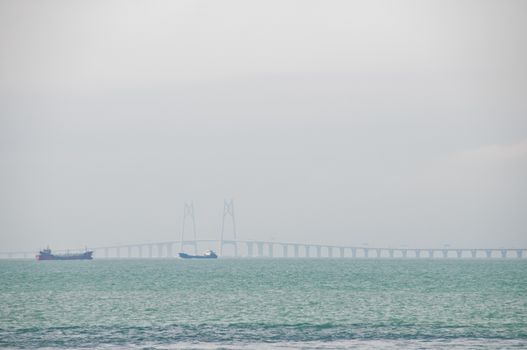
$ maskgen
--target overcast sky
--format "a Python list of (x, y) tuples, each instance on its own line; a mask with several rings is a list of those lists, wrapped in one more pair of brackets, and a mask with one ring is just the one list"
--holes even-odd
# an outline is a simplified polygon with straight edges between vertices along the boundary
[(365, 1), (80, 1), (0, 0), (0, 251), (33, 250), (48, 244), (55, 249), (180, 239), (184, 200), (194, 200), (199, 238), (219, 238), (224, 198), (234, 198), (239, 238), (399, 247), (443, 247), (527, 247), (527, 2), (499, 0)]

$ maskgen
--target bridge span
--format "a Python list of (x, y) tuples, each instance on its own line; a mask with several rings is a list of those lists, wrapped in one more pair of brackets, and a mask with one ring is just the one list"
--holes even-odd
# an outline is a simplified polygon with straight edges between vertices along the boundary
[[(184, 240), (129, 244), (95, 247), (89, 249), (94, 251), (95, 259), (142, 258), (177, 258), (177, 253), (183, 251), (196, 254), (200, 253), (200, 249), (213, 249), (220, 253), (220, 257), (253, 258), (382, 258), (390, 259), (399, 258), (425, 259), (442, 258), (523, 258), (527, 257), (527, 248), (402, 248), (334, 245), (287, 242), (248, 240), (198, 239), (194, 240)], [(24, 251), (22, 252), (0, 252), (0, 258), (7, 259), (33, 259), (38, 252), (32, 251)], [(56, 250), (55, 253), (66, 253), (68, 250)]]
[[(197, 254), (206, 249), (212, 249), (218, 252), (221, 257), (272, 258), (372, 258), (402, 258), (426, 259), (441, 258), (473, 258), (525, 258), (527, 248), (453, 248), (449, 247), (437, 248), (397, 248), (301, 243), (237, 239), (237, 235), (233, 200), (224, 200), (224, 208), (221, 228), (220, 239), (197, 239), (196, 226), (194, 214), (194, 206), (192, 202), (184, 203), (183, 223), (180, 240), (132, 244), (113, 245), (92, 248), (95, 259), (114, 258), (176, 258), (178, 252), (184, 252)], [(37, 251), (26, 251), (24, 252), (0, 252), (0, 259), (34, 258)], [(67, 253), (67, 250), (53, 250), (57, 253)], [(229, 230), (225, 230), (227, 226), (231, 226)], [(185, 236), (187, 230), (191, 231)]]

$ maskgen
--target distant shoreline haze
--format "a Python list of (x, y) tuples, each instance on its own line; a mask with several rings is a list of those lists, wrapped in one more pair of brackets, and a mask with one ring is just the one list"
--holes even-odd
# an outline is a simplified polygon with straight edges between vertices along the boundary
[(214, 1), (127, 1), (126, 6), (116, 1), (32, 1), (2, 0), (0, 4), (0, 251), (17, 251), (93, 247), (132, 243), (176, 241), (181, 237), (184, 201), (194, 201), (197, 238), (202, 239), (220, 238), (224, 199), (235, 198), (238, 238), (355, 246), (365, 243), (370, 247), (527, 247), (527, 43), (527, 2), (509, 0), (351, 1), (286, 0), (249, 3), (240, 0)]

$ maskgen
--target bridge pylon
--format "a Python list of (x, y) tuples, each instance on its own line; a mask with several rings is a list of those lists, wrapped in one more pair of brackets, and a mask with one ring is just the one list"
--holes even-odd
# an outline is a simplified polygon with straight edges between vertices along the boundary
[[(235, 214), (234, 209), (234, 205), (233, 198), (229, 200), (224, 200), (224, 206), (221, 231), (220, 251), (220, 255), (223, 255), (223, 248), (225, 244), (230, 244), (234, 246), (234, 255), (237, 256), (236, 229)], [(229, 217), (232, 223), (232, 239), (225, 239), (225, 224)]]
[[(181, 251), (183, 251), (184, 246), (194, 246), (194, 254), (197, 254), (197, 238), (195, 218), (194, 210), (194, 206), (192, 201), (184, 203), (184, 213), (182, 226), (181, 241)], [(185, 240), (185, 231), (187, 219), (191, 221), (192, 227), (193, 240)]]

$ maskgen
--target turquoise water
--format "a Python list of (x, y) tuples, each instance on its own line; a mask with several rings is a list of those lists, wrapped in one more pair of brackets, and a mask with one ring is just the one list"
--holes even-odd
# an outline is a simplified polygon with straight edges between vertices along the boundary
[(299, 259), (220, 259), (207, 261), (162, 260), (26, 261), (0, 261), (0, 348), (31, 348), (172, 349), (176, 348), (275, 349), (299, 348), (306, 349), (394, 349), (480, 349), (527, 348), (527, 260), (421, 260)]

